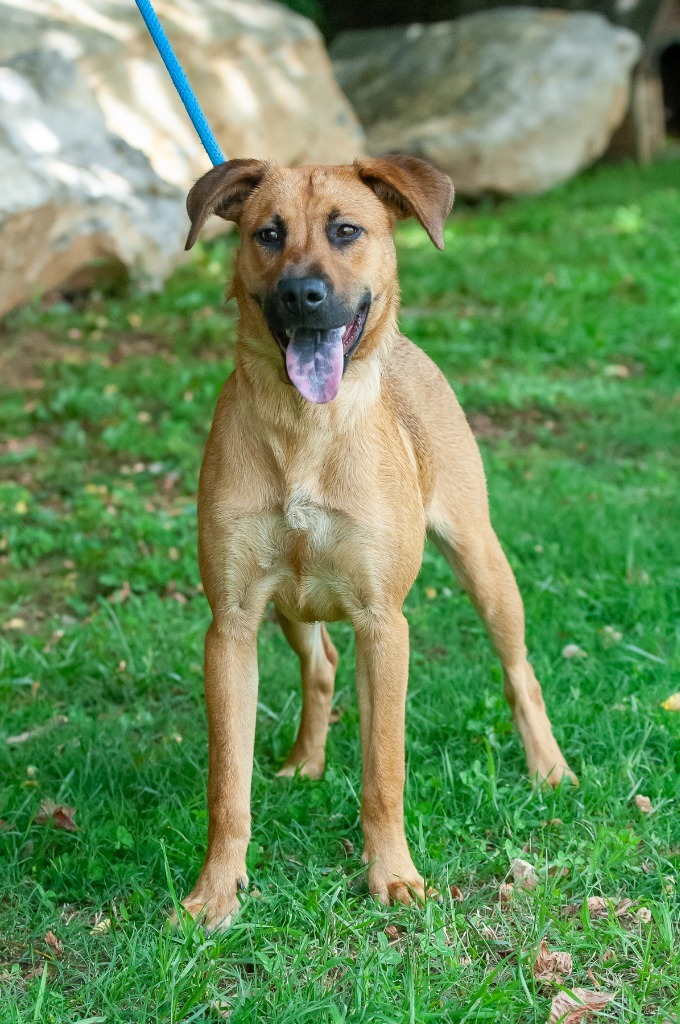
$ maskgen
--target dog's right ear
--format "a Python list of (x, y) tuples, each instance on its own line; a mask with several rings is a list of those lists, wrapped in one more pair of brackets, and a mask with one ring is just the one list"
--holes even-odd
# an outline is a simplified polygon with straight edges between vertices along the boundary
[(189, 192), (186, 205), (191, 224), (185, 246), (186, 250), (192, 249), (203, 226), (210, 215), (215, 214), (226, 220), (237, 222), (246, 199), (261, 182), (267, 170), (267, 164), (263, 161), (252, 159), (233, 159), (214, 167), (199, 179)]

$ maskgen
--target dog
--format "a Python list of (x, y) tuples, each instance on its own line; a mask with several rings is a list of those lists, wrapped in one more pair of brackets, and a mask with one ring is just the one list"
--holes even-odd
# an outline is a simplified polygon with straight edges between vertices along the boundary
[(240, 311), (234, 370), (221, 392), (201, 468), (198, 503), (200, 570), (213, 618), (205, 639), (205, 690), (209, 730), (208, 849), (196, 886), (183, 903), (208, 928), (227, 928), (239, 908), (239, 892), (247, 887), (246, 852), (250, 836), (250, 798), (258, 684), (256, 637), (266, 604), (273, 601), (283, 632), (300, 661), (304, 705), (297, 737), (280, 775), (322, 776), (337, 657), (324, 622), (349, 619), (356, 634), (356, 677), (361, 729), (362, 765), (361, 816), (369, 892), (384, 903), (424, 900), (425, 886), (408, 849), (403, 820), (405, 706), (409, 655), (408, 627), (401, 607), (420, 569), (426, 533), (448, 560), (484, 623), (503, 666), (506, 695), (526, 752), (530, 776), (556, 786), (564, 776), (576, 782), (553, 735), (539, 684), (527, 659), (523, 606), (514, 577), (490, 523), (485, 476), (474, 436), (447, 381), (426, 355), (398, 331), (399, 291), (393, 229), (396, 221), (415, 216), (438, 249), (444, 249), (444, 222), (455, 196), (451, 179), (422, 160), (405, 156), (357, 159), (352, 165), (285, 168), (254, 159), (231, 160), (210, 170), (192, 188), (186, 202), (191, 224), (186, 247), (191, 249), (210, 214), (237, 223), (240, 234), (231, 290)]

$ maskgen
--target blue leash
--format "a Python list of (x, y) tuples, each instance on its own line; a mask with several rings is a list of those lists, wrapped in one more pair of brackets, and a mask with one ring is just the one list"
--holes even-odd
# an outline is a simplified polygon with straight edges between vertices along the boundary
[(214, 166), (225, 162), (225, 158), (215, 138), (188, 80), (186, 75), (175, 54), (150, 0), (136, 0), (136, 4), (179, 95), (202, 143)]

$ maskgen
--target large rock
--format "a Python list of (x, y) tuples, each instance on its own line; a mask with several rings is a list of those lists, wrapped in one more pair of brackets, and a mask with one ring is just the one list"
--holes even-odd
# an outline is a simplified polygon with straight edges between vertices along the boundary
[(508, 194), (541, 192), (564, 180), (601, 156), (628, 107), (631, 72), (642, 51), (638, 37), (626, 29), (616, 28), (598, 14), (540, 10), (520, 7), (499, 9), (468, 16), (457, 21), (350, 32), (340, 35), (330, 47), (338, 79), (354, 106), (367, 133), (367, 148), (373, 155), (399, 150), (428, 159), (451, 175), (459, 191), (473, 196), (486, 192)]
[[(283, 163), (346, 162), (362, 151), (363, 135), (350, 106), (336, 84), (323, 41), (315, 25), (282, 5), (261, 0), (161, 0), (155, 7), (218, 140), (227, 156), (271, 158)], [(186, 190), (210, 164), (132, 0), (87, 0), (87, 4), (63, 0), (38, 0), (20, 6), (15, 0), (0, 0), (0, 60), (30, 48), (56, 50), (76, 60), (99, 104), (108, 128), (147, 156), (158, 175)]]
[(158, 178), (144, 155), (107, 131), (100, 111), (75, 64), (51, 51), (26, 52), (0, 67), (0, 314), (40, 293), (60, 285), (82, 286), (91, 282), (92, 276), (129, 271), (139, 282), (155, 285), (167, 274), (181, 250), (186, 224), (182, 192)]

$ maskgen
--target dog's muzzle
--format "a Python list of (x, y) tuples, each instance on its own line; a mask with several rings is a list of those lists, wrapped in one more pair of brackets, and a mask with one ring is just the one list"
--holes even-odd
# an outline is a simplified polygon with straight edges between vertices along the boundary
[(318, 404), (330, 402), (337, 395), (345, 369), (362, 336), (370, 307), (370, 295), (365, 295), (358, 307), (352, 309), (346, 301), (337, 299), (322, 279), (315, 278), (284, 278), (263, 304), (264, 313), (271, 331), (283, 355), (289, 379), (305, 399)]

